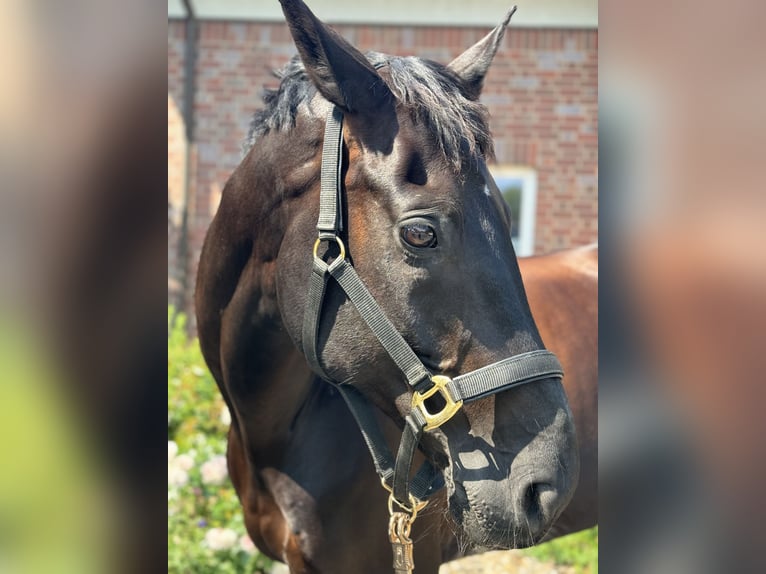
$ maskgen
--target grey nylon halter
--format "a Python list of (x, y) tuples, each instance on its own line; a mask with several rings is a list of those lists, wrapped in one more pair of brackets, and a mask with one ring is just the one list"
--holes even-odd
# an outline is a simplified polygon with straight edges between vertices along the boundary
[[(342, 131), (343, 113), (334, 105), (326, 121), (321, 173), (320, 209), (317, 227), (319, 234), (315, 244), (302, 336), (304, 353), (313, 370), (340, 391), (359, 426), (383, 485), (391, 492), (391, 501), (414, 514), (417, 505), (443, 486), (442, 474), (428, 460), (410, 481), (410, 472), (413, 456), (423, 432), (436, 428), (451, 418), (463, 404), (514, 387), (544, 379), (563, 376), (562, 367), (554, 354), (546, 350), (537, 350), (513, 356), (451, 379), (441, 375), (432, 375), (387, 317), (345, 256), (345, 246), (338, 234), (342, 231)], [(376, 422), (372, 405), (353, 386), (337, 384), (323, 369), (317, 347), (317, 340), (325, 292), (330, 276), (338, 283), (366, 323), (405, 376), (414, 393), (411, 411), (405, 418), (404, 430), (397, 455), (394, 459)], [(341, 253), (328, 264), (317, 252), (322, 242), (336, 243)], [(441, 394), (445, 405), (439, 413), (430, 413), (424, 401), (437, 393)], [(495, 184), (482, 162), (482, 169), (487, 185), (497, 192)]]

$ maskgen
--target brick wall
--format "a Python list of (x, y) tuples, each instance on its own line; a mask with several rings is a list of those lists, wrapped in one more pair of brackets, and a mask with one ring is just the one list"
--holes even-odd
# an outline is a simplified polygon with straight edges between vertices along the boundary
[[(482, 101), (489, 107), (498, 163), (529, 166), (537, 169), (538, 185), (535, 251), (539, 253), (595, 242), (597, 235), (597, 30), (519, 29), (510, 28), (486, 80)], [(224, 183), (240, 160), (240, 146), (245, 137), (251, 116), (261, 105), (260, 95), (263, 85), (277, 86), (270, 70), (281, 67), (296, 52), (285, 23), (227, 22), (213, 21), (200, 23), (195, 112), (197, 148), (193, 150), (192, 189), (189, 208), (189, 271), (193, 278), (206, 228), (216, 209)], [(416, 55), (446, 63), (486, 34), (486, 29), (447, 27), (406, 27), (346, 25), (335, 28), (362, 51), (374, 50), (401, 55)], [(168, 83), (169, 110), (173, 101), (180, 108), (183, 89), (184, 22), (171, 20), (168, 26)], [(178, 161), (176, 154), (171, 158), (169, 133), (169, 162)], [(174, 250), (173, 238), (169, 237), (169, 251)]]
[(182, 23), (170, 21), (169, 25), (168, 44), (168, 300), (175, 304), (182, 304), (185, 298), (181, 292), (182, 263), (178, 259), (178, 254), (184, 179), (186, 142), (182, 113), (183, 81), (183, 59), (185, 28)]
[(180, 294), (180, 285), (179, 281), (180, 273), (178, 257), (178, 247), (183, 201), (183, 190), (186, 142), (183, 121), (180, 110), (173, 99), (169, 94), (168, 99), (168, 287), (170, 300), (177, 300)]

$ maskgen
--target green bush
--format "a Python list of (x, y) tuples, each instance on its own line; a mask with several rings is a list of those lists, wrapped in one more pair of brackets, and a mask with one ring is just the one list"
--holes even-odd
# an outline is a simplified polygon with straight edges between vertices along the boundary
[(225, 406), (212, 376), (206, 366), (196, 338), (190, 339), (187, 334), (185, 314), (175, 313), (172, 307), (168, 309), (168, 429), (169, 437), (174, 437), (182, 449), (190, 447), (187, 441), (198, 434), (220, 437), (224, 437), (228, 429), (228, 424), (225, 420)]
[(268, 572), (272, 563), (256, 550), (246, 533), (240, 504), (228, 477), (225, 464), (226, 438), (228, 427), (228, 412), (212, 377), (206, 367), (196, 339), (189, 339), (186, 333), (186, 317), (170, 308), (168, 312), (168, 570), (169, 574), (194, 573), (256, 574)]
[(593, 528), (562, 537), (524, 551), (527, 554), (541, 560), (554, 562), (559, 565), (565, 565), (572, 566), (579, 574), (598, 574), (598, 527)]

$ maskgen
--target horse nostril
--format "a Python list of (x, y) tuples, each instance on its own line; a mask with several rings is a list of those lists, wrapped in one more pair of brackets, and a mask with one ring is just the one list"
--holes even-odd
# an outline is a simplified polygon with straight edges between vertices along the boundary
[(548, 518), (555, 514), (555, 510), (557, 495), (555, 488), (550, 484), (542, 482), (531, 483), (524, 489), (521, 501), (521, 509), (531, 526), (536, 523), (541, 524), (547, 522)]
[(538, 483), (529, 484), (524, 491), (521, 503), (524, 515), (530, 518), (537, 518), (541, 516), (541, 511), (539, 497)]

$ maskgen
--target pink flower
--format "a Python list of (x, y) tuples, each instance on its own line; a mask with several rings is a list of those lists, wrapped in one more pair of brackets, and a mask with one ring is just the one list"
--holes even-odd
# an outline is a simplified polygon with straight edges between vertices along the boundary
[(204, 463), (201, 467), (201, 477), (204, 484), (211, 485), (218, 485), (222, 484), (228, 475), (226, 460), (225, 456), (217, 456)]
[(205, 534), (204, 544), (211, 549), (215, 551), (222, 550), (226, 550), (231, 548), (237, 543), (237, 535), (235, 531), (225, 528), (212, 528)]
[(231, 415), (229, 410), (227, 406), (224, 405), (220, 414), (220, 422), (225, 426), (229, 426), (231, 423)]
[(186, 485), (189, 479), (188, 472), (194, 465), (194, 460), (189, 454), (177, 455), (179, 446), (173, 441), (168, 441), (168, 485), (174, 487), (182, 487)]
[(249, 535), (245, 534), (240, 537), (239, 542), (240, 549), (249, 554), (256, 554), (257, 550)]
[(173, 441), (168, 441), (168, 461), (169, 463), (174, 459), (177, 454), (178, 450), (178, 448), (177, 444)]
[(168, 466), (168, 485), (175, 487), (182, 487), (187, 484), (189, 479), (188, 474), (186, 471), (172, 464)]
[(173, 462), (173, 465), (180, 469), (184, 471), (189, 471), (194, 465), (194, 461), (193, 457), (187, 454), (183, 454), (176, 457)]

